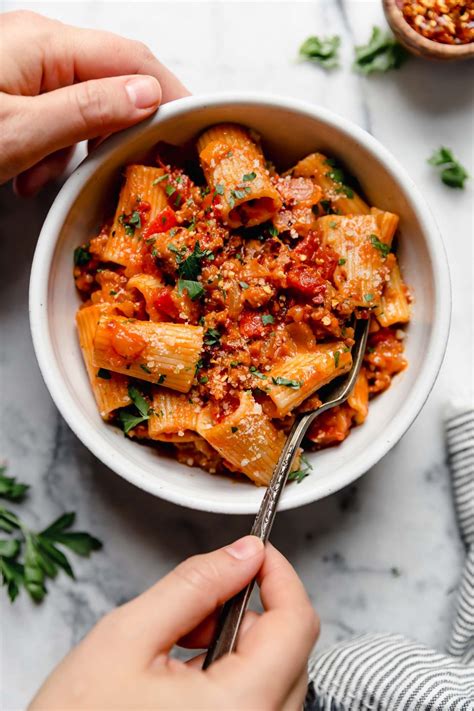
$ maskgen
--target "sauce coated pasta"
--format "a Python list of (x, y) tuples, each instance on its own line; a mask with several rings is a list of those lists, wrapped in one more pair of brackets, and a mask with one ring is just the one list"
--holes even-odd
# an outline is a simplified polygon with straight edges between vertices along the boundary
[(243, 126), (224, 124), (211, 127), (197, 138), (194, 166), (164, 159), (165, 148), (150, 165), (127, 165), (115, 214), (88, 243), (75, 249), (74, 280), (84, 302), (77, 314), (77, 327), (85, 364), (101, 417), (122, 428), (127, 436), (172, 447), (178, 461), (210, 471), (243, 474), (259, 486), (268, 484), (294, 417), (319, 405), (318, 390), (351, 368), (354, 318), (370, 319), (371, 327), (364, 363), (350, 400), (317, 418), (307, 436), (306, 447), (320, 448), (340, 442), (367, 417), (369, 398), (389, 387), (392, 377), (405, 368), (402, 325), (410, 319), (410, 299), (392, 245), (398, 223), (397, 215), (368, 206), (333, 158), (315, 152), (281, 175), (265, 159), (257, 138)]

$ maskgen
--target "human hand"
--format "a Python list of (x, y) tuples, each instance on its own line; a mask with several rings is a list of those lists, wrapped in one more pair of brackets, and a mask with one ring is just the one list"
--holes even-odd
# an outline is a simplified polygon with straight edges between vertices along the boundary
[(184, 96), (189, 93), (177, 78), (161, 64), (144, 44), (106, 32), (75, 28), (32, 12), (16, 11), (0, 15), (0, 55), (3, 61), (0, 82), (0, 185), (13, 177), (16, 192), (22, 195), (34, 194), (49, 181), (62, 173), (72, 154), (73, 146), (80, 141), (104, 136), (139, 122), (153, 113), (159, 104)]
[[(271, 709), (286, 710), (301, 709), (307, 685), (306, 667), (309, 654), (318, 634), (318, 621), (300, 580), (287, 560), (271, 544), (265, 547), (257, 537), (248, 536), (225, 548), (188, 559), (142, 595), (105, 616), (88, 635), (56, 668), (31, 703), (30, 711), (118, 710), (147, 709)], [(217, 608), (246, 585), (256, 574), (264, 610), (262, 615), (247, 611), (239, 637), (236, 652), (218, 660), (205, 671), (201, 671), (202, 655), (186, 663), (171, 658), (167, 655), (175, 643), (192, 649), (208, 647), (215, 625)]]

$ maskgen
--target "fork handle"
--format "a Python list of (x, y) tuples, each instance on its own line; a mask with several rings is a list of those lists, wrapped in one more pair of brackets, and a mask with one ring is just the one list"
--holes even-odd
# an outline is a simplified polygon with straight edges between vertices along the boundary
[[(265, 492), (260, 508), (251, 530), (251, 534), (260, 538), (264, 543), (268, 540), (274, 521), (280, 497), (287, 480), (295, 455), (307, 429), (315, 417), (323, 408), (304, 416), (293, 425), (281, 454), (269, 485)], [(252, 580), (246, 587), (223, 605), (220, 613), (214, 638), (203, 663), (204, 670), (212, 663), (235, 649), (239, 629), (256, 580)]]

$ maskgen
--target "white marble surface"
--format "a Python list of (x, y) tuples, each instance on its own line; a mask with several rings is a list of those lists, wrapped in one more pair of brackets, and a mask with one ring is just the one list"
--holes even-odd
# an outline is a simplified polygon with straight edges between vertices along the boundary
[[(450, 393), (466, 394), (466, 374), (472, 371), (472, 293), (473, 186), (459, 192), (444, 187), (425, 159), (440, 144), (450, 145), (474, 174), (472, 129), (473, 95), (467, 79), (473, 65), (433, 65), (414, 59), (400, 71), (365, 80), (350, 72), (353, 44), (366, 39), (373, 23), (383, 24), (380, 3), (350, 0), (301, 2), (175, 2), (133, 3), (101, 2), (21, 3), (3, 2), (2, 10), (27, 7), (76, 25), (105, 28), (144, 40), (185, 81), (194, 93), (235, 89), (260, 90), (304, 98), (332, 109), (369, 130), (396, 155), (426, 195), (445, 237), (454, 288), (454, 315), (448, 352), (438, 382), (419, 418), (392, 452), (355, 485), (326, 500), (279, 515), (272, 539), (295, 564), (323, 620), (320, 648), (365, 631), (396, 631), (441, 649), (445, 645), (462, 555), (454, 518), (443, 441), (442, 418)], [(36, 607), (23, 593), (13, 607), (1, 599), (1, 709), (22, 709), (50, 669), (105, 611), (143, 590), (184, 557), (222, 544), (248, 531), (250, 517), (227, 517), (184, 510), (138, 491), (105, 468), (79, 443), (58, 414), (44, 386), (33, 353), (27, 315), (28, 276), (35, 240), (57, 188), (52, 187), (30, 203), (15, 199), (8, 186), (1, 189), (2, 270), (0, 278), (2, 427), (0, 453), (9, 463), (9, 472), (34, 485), (23, 511), (39, 526), (65, 510), (77, 510), (79, 526), (95, 533), (105, 542), (105, 550), (88, 561), (75, 560), (76, 584), (63, 576), (54, 583), (44, 604)], [(309, 33), (339, 33), (342, 37), (343, 69), (329, 73), (295, 61), (298, 46)]]

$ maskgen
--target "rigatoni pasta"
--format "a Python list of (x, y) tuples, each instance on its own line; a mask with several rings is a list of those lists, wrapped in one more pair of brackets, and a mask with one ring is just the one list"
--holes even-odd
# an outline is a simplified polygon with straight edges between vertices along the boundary
[[(317, 448), (341, 442), (355, 425), (361, 425), (368, 415), (370, 398), (383, 391), (405, 366), (402, 326), (409, 321), (411, 296), (404, 282), (394, 250), (399, 216), (368, 204), (334, 158), (315, 151), (281, 175), (265, 158), (258, 138), (248, 128), (228, 123), (211, 127), (196, 137), (194, 158), (202, 171), (200, 182), (197, 164), (190, 172), (165, 160), (166, 147), (161, 149), (156, 164), (127, 166), (115, 214), (89, 242), (75, 249), (74, 277), (84, 302), (77, 315), (77, 329), (88, 375), (101, 417), (121, 427), (126, 436), (172, 450), (180, 462), (216, 473), (243, 476), (257, 485), (267, 485), (283, 448), (287, 433), (297, 415), (319, 406), (319, 390), (351, 369), (355, 318), (371, 319), (370, 335), (363, 365), (349, 401), (317, 418), (307, 436), (305, 447)], [(293, 477), (299, 481), (309, 471), (296, 462)], [(183, 164), (188, 167), (193, 156), (187, 155)]]

